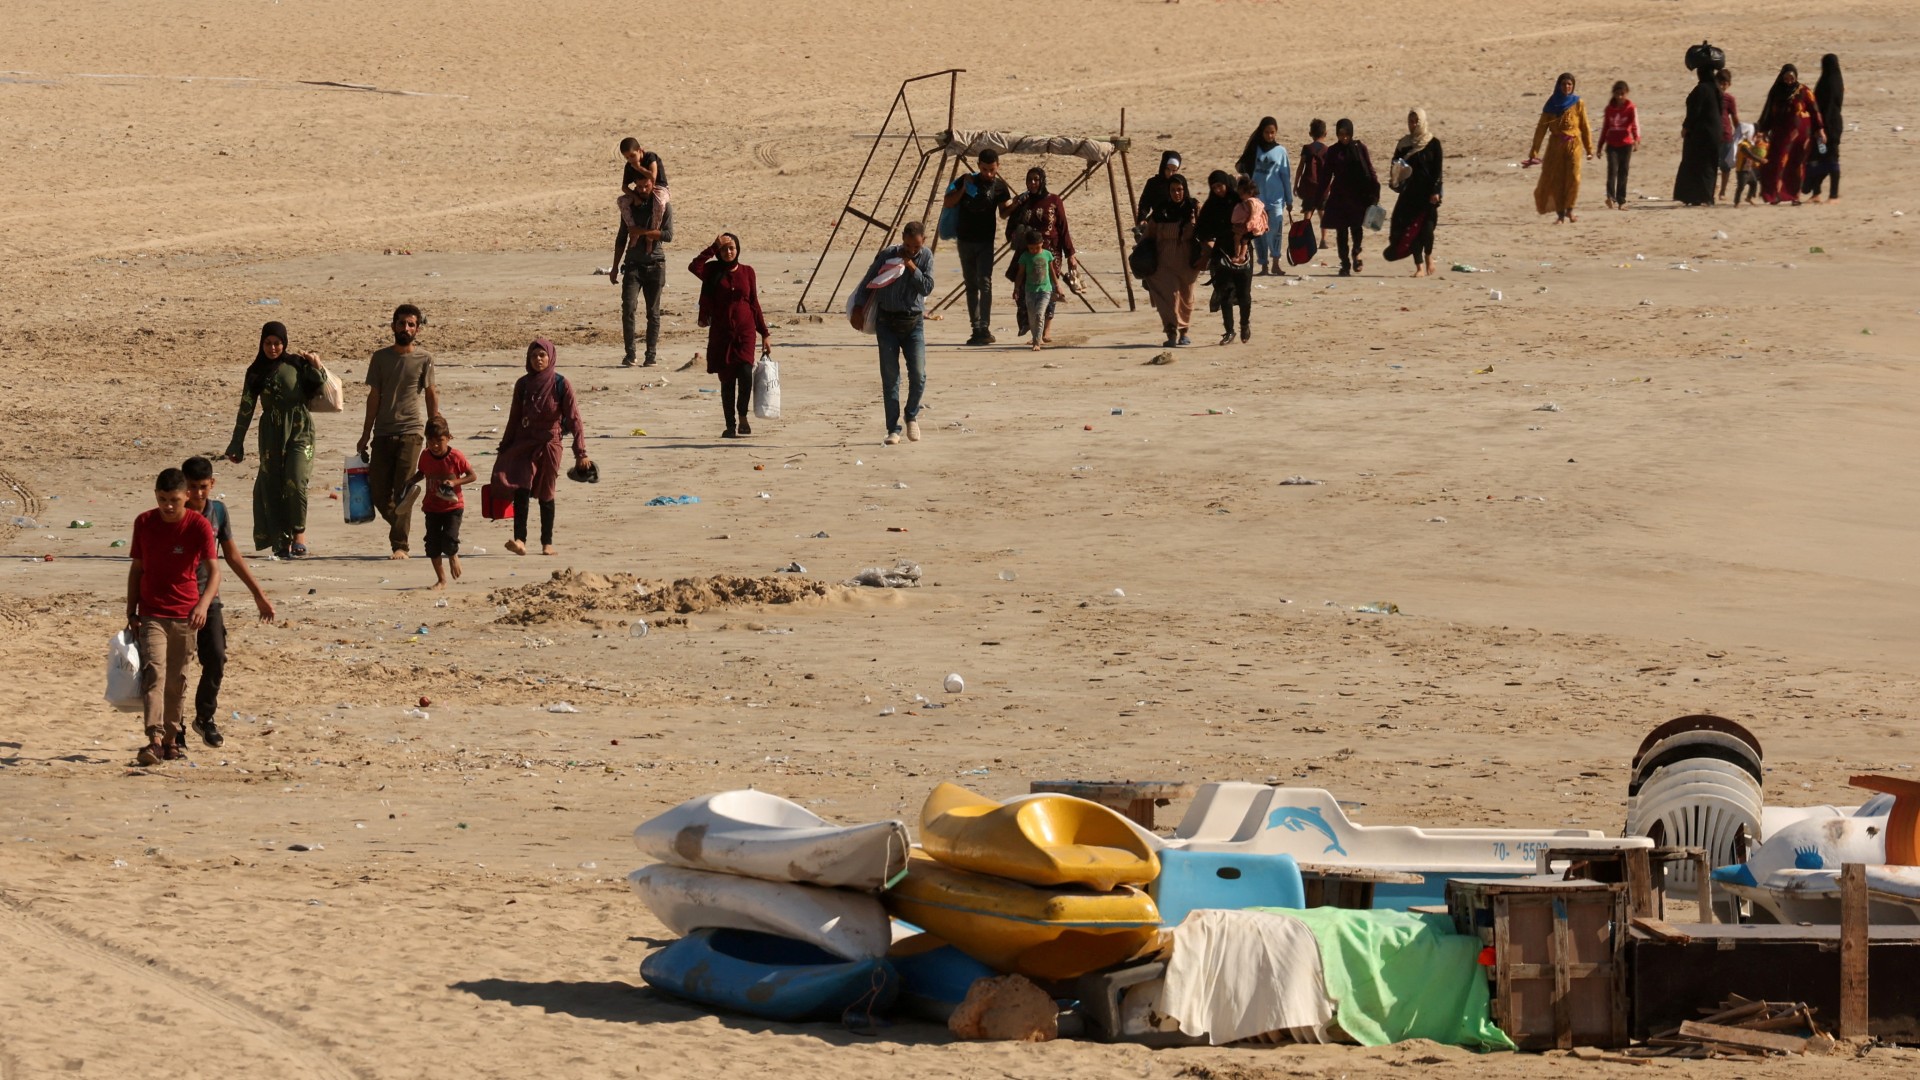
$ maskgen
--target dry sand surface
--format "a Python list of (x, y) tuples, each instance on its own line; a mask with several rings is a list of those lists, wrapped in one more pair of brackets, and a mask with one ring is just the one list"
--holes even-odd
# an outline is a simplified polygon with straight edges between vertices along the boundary
[[(1555, 4), (1144, 2), (645, 5), (253, 0), (73, 4), (11, 0), (0, 14), (0, 500), (0, 662), (13, 694), (0, 759), (0, 1076), (820, 1075), (1086, 1077), (1536, 1076), (1616, 1067), (1434, 1048), (1149, 1051), (1087, 1044), (963, 1045), (913, 1022), (868, 1035), (710, 1015), (641, 988), (636, 965), (667, 934), (624, 888), (632, 824), (690, 795), (753, 784), (848, 821), (912, 812), (939, 779), (1009, 796), (1037, 778), (1129, 776), (1296, 781), (1331, 788), (1373, 822), (1621, 825), (1628, 756), (1648, 726), (1695, 709), (1739, 718), (1766, 742), (1771, 801), (1848, 802), (1847, 775), (1914, 764), (1916, 506), (1914, 160), (1920, 70), (1910, 5), (1890, 1)], [(841, 323), (792, 314), (804, 279), (900, 78), (961, 65), (959, 125), (1107, 135), (1127, 106), (1136, 181), (1173, 145), (1196, 176), (1231, 161), (1257, 116), (1274, 113), (1293, 143), (1312, 117), (1352, 116), (1381, 159), (1411, 104), (1427, 106), (1450, 159), (1439, 259), (1486, 269), (1416, 282), (1376, 257), (1359, 278), (1261, 279), (1251, 346), (1188, 348), (1163, 367), (1150, 312), (1063, 316), (1055, 350), (963, 349), (954, 311), (935, 324), (925, 441), (883, 448), (872, 346)], [(470, 454), (489, 448), (527, 339), (549, 334), (580, 395), (604, 482), (561, 491), (560, 558), (505, 556), (503, 528), (469, 519), (467, 577), (438, 608), (425, 561), (389, 564), (378, 527), (345, 527), (328, 492), (358, 432), (358, 405), (320, 421), (310, 561), (254, 563), (285, 621), (263, 628), (234, 593), (226, 747), (153, 771), (132, 768), (137, 723), (101, 706), (99, 667), (125, 588), (121, 538), (160, 467), (224, 446), (259, 322), (277, 317), (353, 383), (397, 301), (426, 307), (448, 415)], [(1688, 43), (1724, 44), (1750, 117), (1775, 66), (1838, 51), (1848, 66), (1845, 199), (1831, 207), (1683, 210), (1669, 205)], [(683, 262), (722, 227), (745, 238), (784, 359), (787, 417), (725, 445), (709, 376), (677, 369), (702, 345)], [(1595, 164), (1575, 227), (1536, 218), (1519, 160), (1554, 72), (1576, 70), (1596, 117), (1611, 79), (1630, 79), (1646, 133), (1631, 213), (1605, 212)], [(662, 367), (620, 371), (618, 301), (606, 282), (617, 138), (631, 132), (666, 156), (678, 215)], [(1920, 1054), (1879, 1050), (1859, 1061), (1674, 1067), (1688, 1076), (1911, 1076)], [(1099, 202), (1069, 203), (1091, 266), (1117, 290), (1119, 253)], [(917, 590), (844, 589), (853, 573), (906, 558), (926, 570)], [(251, 463), (220, 474), (242, 536), (250, 524)], [(672, 610), (637, 611), (632, 583), (681, 580)], [(700, 505), (644, 509), (649, 496), (685, 493)]]

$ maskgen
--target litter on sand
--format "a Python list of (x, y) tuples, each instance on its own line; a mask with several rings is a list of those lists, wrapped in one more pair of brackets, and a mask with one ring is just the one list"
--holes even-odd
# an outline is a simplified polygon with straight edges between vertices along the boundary
[(911, 562), (901, 561), (891, 568), (871, 567), (864, 569), (847, 583), (851, 585), (882, 588), (904, 588), (917, 587), (920, 583), (922, 571), (919, 565)]
[(651, 507), (659, 506), (699, 504), (700, 500), (697, 496), (683, 494), (678, 496), (657, 496), (646, 501), (643, 505)]
[(1352, 609), (1357, 612), (1374, 614), (1393, 615), (1402, 614), (1396, 603), (1382, 601), (1378, 601), (1357, 606)]
[(1303, 476), (1295, 475), (1279, 481), (1279, 486), (1315, 486), (1322, 485), (1324, 481), (1316, 479), (1311, 479)]

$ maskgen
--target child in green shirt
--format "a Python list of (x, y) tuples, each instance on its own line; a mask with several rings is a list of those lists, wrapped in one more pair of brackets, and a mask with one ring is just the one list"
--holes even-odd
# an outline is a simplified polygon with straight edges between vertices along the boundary
[(1043, 240), (1038, 230), (1027, 228), (1022, 237), (1024, 252), (1017, 257), (1016, 287), (1022, 304), (1026, 306), (1031, 337), (1031, 349), (1037, 351), (1042, 348), (1042, 338), (1046, 322), (1046, 311), (1052, 299), (1054, 269), (1054, 254), (1044, 247)]

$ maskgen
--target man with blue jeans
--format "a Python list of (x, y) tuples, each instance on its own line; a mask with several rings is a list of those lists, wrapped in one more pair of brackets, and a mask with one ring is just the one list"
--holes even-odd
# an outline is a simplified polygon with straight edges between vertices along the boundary
[(967, 344), (974, 346), (992, 344), (995, 340), (990, 330), (994, 264), (999, 214), (1012, 200), (1012, 192), (999, 176), (998, 152), (990, 147), (979, 152), (977, 171), (954, 181), (943, 201), (943, 208), (958, 208), (956, 239), (972, 332)]
[(919, 442), (922, 433), (917, 422), (926, 380), (924, 325), (924, 299), (934, 287), (932, 255), (924, 247), (924, 224), (910, 220), (902, 230), (901, 243), (881, 250), (856, 289), (863, 296), (870, 283), (885, 273), (891, 279), (879, 288), (874, 316), (888, 433), (883, 443), (896, 446), (901, 440), (903, 412), (899, 396), (901, 360), (904, 355), (909, 392), (904, 409), (904, 430), (907, 440)]

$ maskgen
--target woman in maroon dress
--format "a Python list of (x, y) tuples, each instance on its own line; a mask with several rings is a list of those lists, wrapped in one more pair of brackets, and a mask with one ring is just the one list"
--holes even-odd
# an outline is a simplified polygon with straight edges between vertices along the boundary
[(540, 506), (542, 555), (554, 555), (553, 538), (555, 504), (564, 436), (572, 435), (576, 469), (586, 472), (594, 467), (583, 445), (582, 423), (576, 399), (567, 380), (556, 372), (557, 350), (551, 341), (541, 337), (528, 346), (525, 364), (527, 373), (516, 382), (511, 408), (498, 450), (492, 482), (497, 489), (512, 491), (515, 510), (513, 539), (505, 547), (517, 556), (526, 554), (529, 499), (537, 500)]
[(1368, 210), (1380, 200), (1380, 185), (1366, 145), (1355, 139), (1353, 121), (1344, 118), (1336, 122), (1336, 142), (1326, 150), (1322, 228), (1335, 230), (1340, 261), (1340, 276), (1348, 276), (1361, 270), (1362, 227)]
[(699, 304), (699, 325), (708, 329), (707, 372), (719, 375), (726, 427), (721, 437), (729, 439), (751, 434), (750, 413), (756, 358), (753, 346), (756, 332), (761, 342), (760, 357), (770, 356), (769, 332), (757, 294), (757, 279), (753, 268), (739, 262), (740, 243), (736, 235), (724, 232), (694, 258), (688, 269), (703, 282)]
[[(1054, 265), (1064, 271), (1072, 265), (1076, 255), (1062, 199), (1048, 191), (1045, 169), (1037, 166), (1029, 169), (1026, 176), (1026, 190), (1003, 208), (1002, 213), (1008, 220), (1007, 232), (1010, 239), (1020, 238), (1028, 227), (1040, 234), (1043, 248), (1053, 253)], [(1041, 341), (1051, 343), (1050, 330), (1058, 297), (1057, 292), (1049, 295)], [(1022, 335), (1029, 333), (1027, 308), (1020, 302), (1016, 285), (1015, 305)], [(1009, 259), (1007, 277), (1012, 281), (1019, 259)]]

